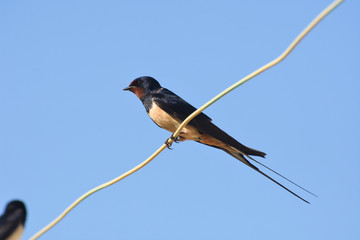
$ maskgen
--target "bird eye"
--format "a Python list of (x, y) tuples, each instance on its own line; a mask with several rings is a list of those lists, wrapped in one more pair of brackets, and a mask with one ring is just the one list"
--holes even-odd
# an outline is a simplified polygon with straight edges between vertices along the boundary
[(135, 86), (140, 86), (142, 82), (141, 80), (135, 80), (134, 83)]

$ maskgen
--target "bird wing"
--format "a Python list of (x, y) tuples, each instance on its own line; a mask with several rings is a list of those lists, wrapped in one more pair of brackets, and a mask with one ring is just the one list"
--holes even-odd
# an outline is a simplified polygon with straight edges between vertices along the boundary
[[(195, 111), (196, 111), (196, 108), (175, 94), (169, 90), (164, 88), (163, 88), (158, 91), (152, 95), (153, 101), (163, 110), (172, 116), (176, 117), (182, 121), (186, 119), (189, 115)], [(190, 123), (192, 123), (200, 121), (211, 121), (211, 118), (204, 114), (205, 113), (201, 113), (195, 117)]]
[[(264, 157), (266, 154), (262, 152), (245, 146), (229, 135), (211, 122), (213, 120), (205, 114), (201, 113), (188, 123), (190, 125), (196, 127), (200, 131), (225, 143), (239, 150), (239, 152), (249, 155), (252, 155)], [(153, 101), (163, 110), (169, 114), (183, 121), (191, 114), (196, 110), (196, 108), (172, 92), (168, 89), (162, 88), (161, 90), (153, 94)]]

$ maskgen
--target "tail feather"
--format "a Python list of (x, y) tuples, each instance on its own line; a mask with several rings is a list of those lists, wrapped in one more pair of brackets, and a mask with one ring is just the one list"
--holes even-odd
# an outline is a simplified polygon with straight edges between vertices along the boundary
[(281, 187), (295, 196), (300, 199), (309, 204), (311, 203), (301, 197), (278, 182), (260, 170), (255, 166), (248, 161), (244, 156), (243, 154), (235, 152), (233, 152), (226, 150), (223, 149), (224, 151), (242, 162), (250, 167), (267, 178)]
[(257, 171), (260, 171), (257, 167), (249, 162), (244, 156), (244, 155), (241, 154), (236, 152), (232, 152), (224, 149), (221, 149), (225, 152), (239, 160), (250, 167)]
[(266, 155), (267, 154), (263, 152), (255, 149), (244, 146), (246, 149), (246, 151), (244, 153), (248, 155), (259, 156), (265, 158)]
[(253, 161), (262, 166), (266, 168), (271, 171), (277, 175), (281, 177), (298, 187), (312, 195), (316, 197), (318, 197), (318, 196), (310, 191), (299, 185), (293, 181), (276, 171), (262, 163), (253, 158), (249, 156), (246, 156), (249, 158)]

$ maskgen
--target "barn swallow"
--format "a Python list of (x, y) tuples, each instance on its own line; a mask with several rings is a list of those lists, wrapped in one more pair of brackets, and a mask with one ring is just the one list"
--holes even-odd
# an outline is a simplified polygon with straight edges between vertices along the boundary
[(0, 239), (3, 240), (11, 240), (20, 239), (23, 232), (26, 218), (26, 209), (24, 204), (22, 201), (14, 200), (9, 203), (6, 207), (5, 212), (0, 218)]
[[(182, 122), (197, 109), (168, 89), (161, 87), (158, 81), (151, 77), (143, 76), (132, 81), (129, 86), (123, 89), (133, 92), (142, 102), (148, 114), (155, 124), (162, 128), (174, 133)], [(212, 119), (203, 113), (200, 113), (182, 129), (176, 141), (192, 140), (222, 150), (251, 168), (263, 175), (289, 192), (307, 203), (310, 203), (260, 170), (246, 159), (245, 156), (251, 159), (298, 186), (298, 185), (249, 156), (254, 156), (265, 157), (266, 153), (247, 147), (236, 140), (218, 127), (212, 123)]]

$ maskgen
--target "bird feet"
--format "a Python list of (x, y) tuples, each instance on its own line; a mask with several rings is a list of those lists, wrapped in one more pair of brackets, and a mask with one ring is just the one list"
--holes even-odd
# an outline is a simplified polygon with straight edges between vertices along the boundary
[(180, 141), (180, 137), (179, 136), (175, 138), (172, 134), (170, 137), (170, 138), (165, 141), (165, 145), (166, 145), (168, 149), (172, 150), (171, 146), (173, 142), (179, 143), (178, 142)]

